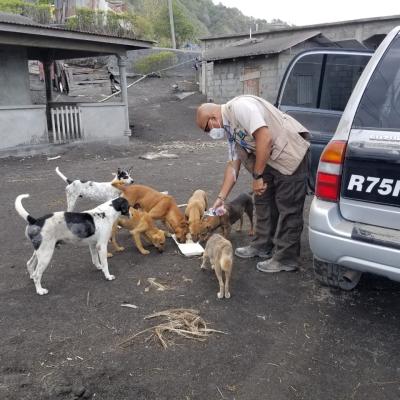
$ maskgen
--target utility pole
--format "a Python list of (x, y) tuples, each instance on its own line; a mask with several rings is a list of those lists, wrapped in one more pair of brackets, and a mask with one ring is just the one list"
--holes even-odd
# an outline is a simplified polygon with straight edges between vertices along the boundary
[(171, 32), (172, 44), (173, 48), (176, 49), (175, 32), (174, 28), (173, 9), (172, 4), (172, 0), (168, 0), (169, 13), (170, 25)]

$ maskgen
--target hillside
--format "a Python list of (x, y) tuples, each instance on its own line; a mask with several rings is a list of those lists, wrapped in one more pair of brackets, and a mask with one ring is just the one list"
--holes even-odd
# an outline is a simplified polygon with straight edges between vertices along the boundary
[[(173, 0), (176, 36), (178, 44), (182, 45), (186, 42), (196, 42), (198, 38), (204, 36), (246, 32), (252, 27), (253, 31), (256, 30), (256, 25), (260, 31), (275, 25), (286, 25), (283, 21), (275, 20), (267, 21), (246, 16), (236, 8), (230, 8), (220, 4), (216, 5), (210, 0)], [(163, 45), (168, 45), (170, 39), (169, 24), (167, 4), (167, 0), (128, 0), (131, 11), (140, 17), (140, 22), (147, 25), (145, 29), (139, 28), (141, 32), (151, 36)]]

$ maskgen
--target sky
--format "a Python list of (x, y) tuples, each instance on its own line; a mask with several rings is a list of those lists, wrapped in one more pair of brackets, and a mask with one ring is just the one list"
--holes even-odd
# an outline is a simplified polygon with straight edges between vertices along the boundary
[(269, 0), (212, 0), (216, 4), (221, 3), (228, 7), (237, 7), (243, 14), (270, 21), (273, 19), (279, 19), (290, 24), (299, 25), (297, 26), (332, 22), (395, 15), (400, 15), (400, 0), (366, 0), (362, 1), (350, 0)]

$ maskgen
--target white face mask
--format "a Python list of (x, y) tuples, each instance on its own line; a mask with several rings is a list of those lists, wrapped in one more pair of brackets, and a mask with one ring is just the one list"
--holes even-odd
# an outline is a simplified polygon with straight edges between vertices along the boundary
[(222, 139), (225, 137), (225, 132), (224, 128), (212, 128), (209, 133), (209, 136), (213, 139), (215, 140)]

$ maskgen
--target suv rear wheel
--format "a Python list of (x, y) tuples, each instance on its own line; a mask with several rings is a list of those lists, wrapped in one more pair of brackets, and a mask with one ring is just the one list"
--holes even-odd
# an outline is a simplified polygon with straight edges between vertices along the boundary
[(355, 288), (359, 282), (362, 274), (361, 272), (349, 269), (344, 267), (337, 264), (329, 263), (325, 262), (314, 257), (313, 260), (313, 264), (315, 276), (318, 281), (324, 285), (331, 287), (349, 291)]

